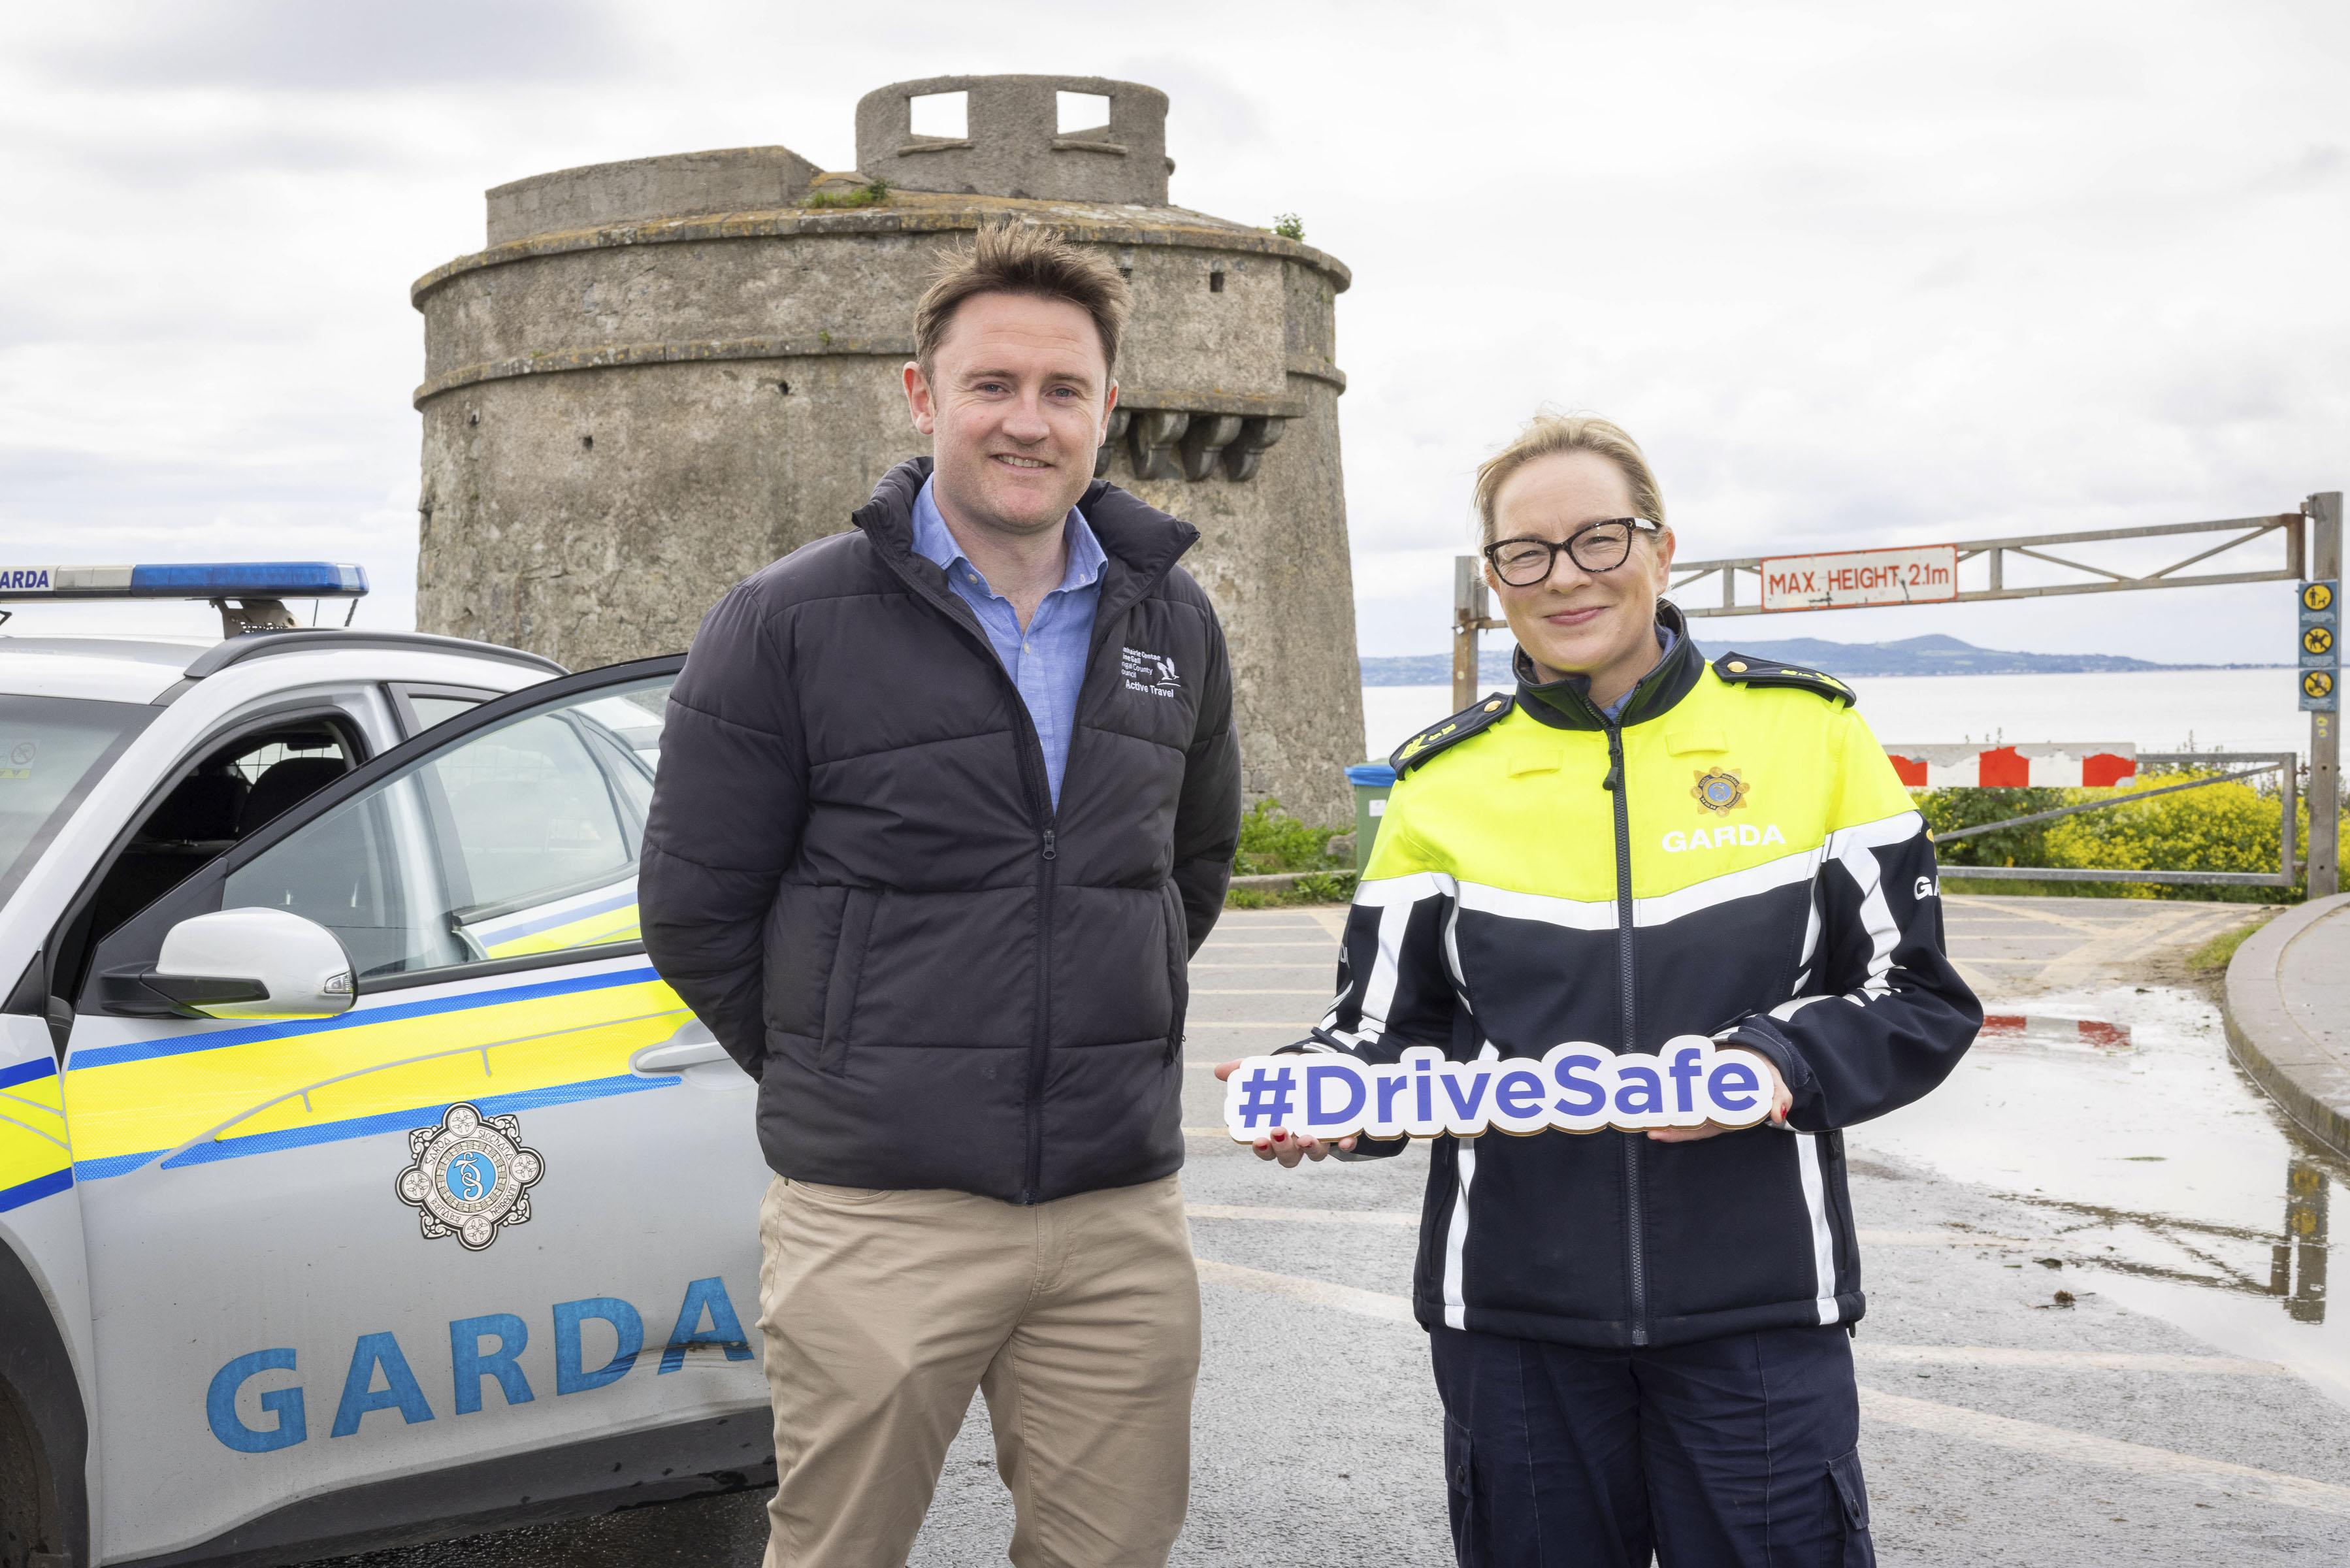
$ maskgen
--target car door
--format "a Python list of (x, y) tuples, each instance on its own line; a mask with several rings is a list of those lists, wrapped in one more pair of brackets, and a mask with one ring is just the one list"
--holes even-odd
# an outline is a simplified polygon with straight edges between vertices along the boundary
[[(636, 929), (634, 873), (667, 691), (681, 660), (669, 658), (553, 680), (450, 719), (291, 810), (106, 940), (76, 1011), (65, 1073), (96, 1324), (109, 1558), (168, 1553), (234, 1532), (238, 1544), (355, 1539), (419, 1520), (537, 1506), (712, 1471), (753, 1471), (764, 1453), (764, 1390), (754, 1355), (758, 1200), (767, 1177), (753, 1132), (754, 1082), (727, 1060), (648, 965)], [(340, 1015), (281, 1019), (190, 1017), (147, 984), (169, 931), (213, 910), (282, 910), (333, 932), (348, 960), (357, 999)]]

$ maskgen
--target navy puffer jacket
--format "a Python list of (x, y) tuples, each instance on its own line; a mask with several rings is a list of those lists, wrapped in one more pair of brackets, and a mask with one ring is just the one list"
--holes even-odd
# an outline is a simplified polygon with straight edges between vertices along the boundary
[(818, 540), (736, 585), (706, 617), (671, 697), (640, 874), (642, 932), (654, 965), (739, 1063), (760, 1080), (758, 1129), (769, 1165), (786, 1178), (865, 1188), (950, 1188), (1025, 1203), (1153, 1179), (1179, 1168), (1186, 965), (1220, 911), (1239, 832), (1239, 769), (1226, 649), (1212, 607), (1176, 561), (1199, 536), (1192, 527), (1097, 481), (1078, 504), (1108, 556), (1057, 811), (1025, 704), (940, 566), (912, 552), (912, 504), (931, 466), (920, 459), (890, 471), (847, 533)]

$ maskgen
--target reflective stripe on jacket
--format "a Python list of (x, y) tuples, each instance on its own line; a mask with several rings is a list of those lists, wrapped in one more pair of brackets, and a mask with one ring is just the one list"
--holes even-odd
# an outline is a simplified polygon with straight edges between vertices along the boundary
[(1368, 1060), (1392, 1062), (1408, 1044), (1440, 1045), (1453, 1058), (1537, 1056), (1565, 1040), (1648, 1052), (1686, 1033), (1753, 1048), (1776, 1063), (1794, 1096), (1788, 1128), (1761, 1127), (1676, 1145), (1616, 1131), (1436, 1140), (1413, 1293), (1420, 1322), (1584, 1345), (1668, 1345), (1769, 1326), (1854, 1322), (1865, 1310), (1838, 1129), (1913, 1101), (1942, 1081), (1974, 1038), (1981, 1010), (1945, 955), (1934, 848), (1904, 786), (1840, 685), (1813, 677), (1764, 686), (1710, 666), (1685, 634), (1611, 724), (1574, 681), (1521, 684), (1408, 745), (1344, 939), (1339, 995), (1324, 1033)]

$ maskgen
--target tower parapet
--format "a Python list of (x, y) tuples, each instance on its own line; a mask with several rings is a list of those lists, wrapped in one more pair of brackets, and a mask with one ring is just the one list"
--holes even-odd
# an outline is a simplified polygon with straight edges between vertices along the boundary
[[(951, 76), (891, 84), (864, 95), (856, 109), (858, 170), (908, 191), (1007, 195), (1038, 200), (1165, 206), (1172, 166), (1165, 151), (1166, 95), (1141, 84), (1089, 77), (1024, 76)], [(917, 135), (911, 128), (912, 104), (919, 98), (955, 94), (964, 97), (963, 136)], [(1107, 99), (1107, 123), (1064, 131), (1059, 128), (1061, 93)]]

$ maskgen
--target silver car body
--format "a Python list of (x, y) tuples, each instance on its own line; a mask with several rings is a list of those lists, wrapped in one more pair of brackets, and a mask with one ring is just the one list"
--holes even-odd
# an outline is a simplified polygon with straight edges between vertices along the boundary
[[(299, 633), (240, 639), (244, 646), (0, 637), (0, 712), (44, 712), (33, 698), (135, 706), (139, 723), (16, 866), (0, 897), (0, 1306), (27, 1350), (16, 1395), (47, 1454), (56, 1554), (76, 1563), (276, 1561), (759, 1480), (772, 1462), (756, 1351), (757, 1204), (767, 1176), (752, 1135), (754, 1087), (649, 970), (634, 931), (633, 850), (673, 659), (568, 677), (522, 654), (423, 637)], [(340, 1016), (259, 1021), (173, 1010), (140, 986), (172, 921), (207, 908), (286, 908), (326, 925), (356, 956), (357, 1002)], [(172, 793), (248, 736), (309, 722), (333, 730), (359, 765), (217, 853), (147, 837)], [(202, 867), (103, 933), (92, 902), (123, 857), (171, 849)], [(0, 793), (13, 746), (0, 722)]]

